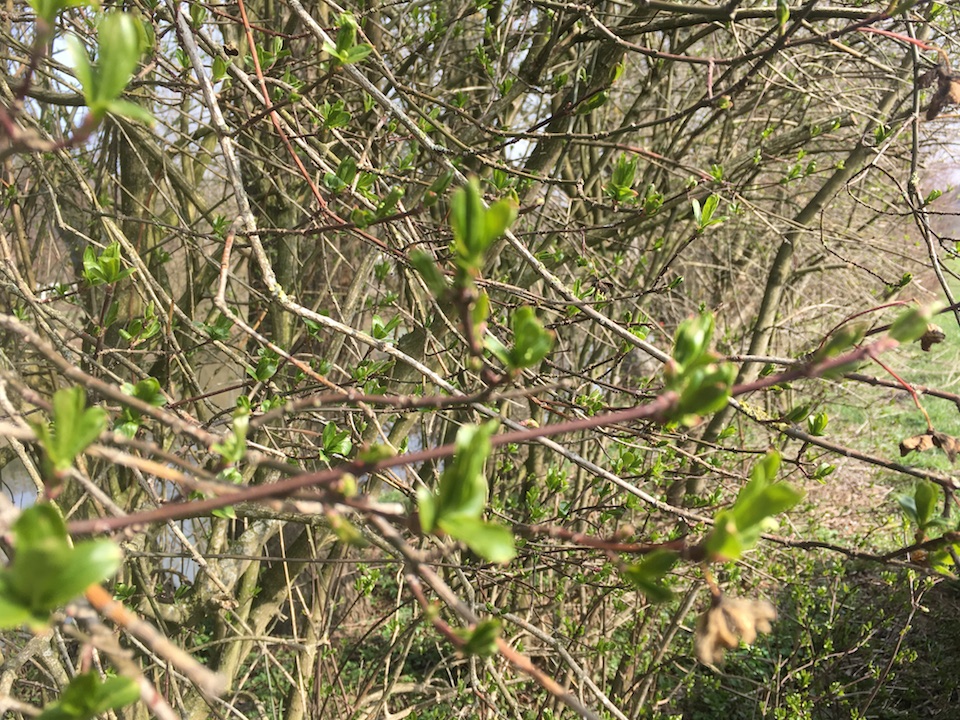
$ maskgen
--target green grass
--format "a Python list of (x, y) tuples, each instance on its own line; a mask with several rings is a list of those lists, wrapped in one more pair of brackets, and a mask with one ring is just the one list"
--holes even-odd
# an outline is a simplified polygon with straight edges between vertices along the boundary
[[(899, 444), (903, 439), (926, 432), (928, 423), (906, 389), (882, 388), (846, 381), (839, 389), (836, 397), (825, 404), (824, 409), (831, 417), (829, 434), (848, 443), (857, 450), (914, 467), (949, 472), (954, 466), (940, 449), (934, 448), (921, 453), (914, 452), (900, 458)], [(960, 394), (960, 330), (952, 314), (943, 314), (936, 319), (946, 336), (943, 342), (924, 353), (917, 342), (904, 346), (882, 356), (881, 361), (913, 387), (923, 387)], [(920, 394), (920, 401), (936, 431), (953, 436), (960, 436), (960, 411), (953, 401)], [(859, 372), (885, 380), (896, 380), (878, 363), (866, 363)]]

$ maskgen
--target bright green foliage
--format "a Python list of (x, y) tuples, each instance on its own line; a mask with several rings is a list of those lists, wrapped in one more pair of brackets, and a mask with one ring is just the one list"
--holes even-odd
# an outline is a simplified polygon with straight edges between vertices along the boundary
[(10, 565), (0, 572), (0, 628), (13, 628), (25, 624), (37, 632), (47, 626), (50, 612), (85, 591), (88, 587), (109, 577), (119, 568), (122, 557), (119, 547), (110, 540), (87, 541), (71, 546), (60, 510), (50, 504), (38, 504), (22, 512), (12, 528), (16, 553)]
[(429, 207), (433, 205), (438, 201), (440, 197), (447, 189), (451, 183), (453, 178), (453, 171), (449, 170), (437, 178), (424, 193), (423, 202), (424, 206)]
[(338, 20), (338, 32), (335, 44), (325, 43), (322, 49), (331, 55), (336, 65), (346, 65), (358, 63), (367, 57), (374, 50), (369, 44), (363, 43), (357, 44), (356, 39), (358, 26), (356, 20), (351, 13), (342, 13)]
[(451, 199), (451, 222), (454, 236), (453, 245), (456, 265), (462, 273), (470, 277), (478, 275), (482, 266), (485, 254), (495, 240), (502, 236), (515, 219), (517, 210), (516, 204), (510, 200), (500, 200), (493, 204), (489, 208), (485, 207), (477, 179), (472, 177), (468, 185), (454, 193)]
[(74, 36), (68, 36), (67, 41), (76, 76), (82, 87), (85, 102), (94, 120), (100, 120), (109, 112), (152, 124), (153, 118), (146, 110), (130, 102), (122, 100), (120, 96), (130, 81), (144, 51), (146, 34), (141, 22), (131, 14), (113, 10), (102, 17), (98, 29), (98, 45), (97, 64), (93, 65), (84, 45)]
[(689, 370), (685, 375), (686, 381), (675, 409), (677, 416), (682, 424), (696, 424), (698, 416), (715, 413), (725, 406), (730, 396), (730, 390), (736, 378), (737, 368), (731, 363), (711, 363)]
[(162, 327), (159, 319), (156, 314), (154, 303), (150, 301), (145, 311), (143, 317), (134, 318), (127, 324), (126, 328), (120, 328), (118, 332), (123, 339), (130, 343), (130, 347), (134, 347), (143, 343), (157, 336), (161, 331)]
[(928, 325), (932, 320), (931, 307), (911, 307), (897, 317), (891, 326), (889, 332), (890, 337), (901, 343), (907, 343), (919, 339), (927, 330)]
[(213, 444), (212, 451), (220, 454), (224, 461), (231, 464), (236, 463), (243, 459), (246, 452), (246, 437), (249, 424), (249, 413), (243, 409), (238, 408), (234, 415), (232, 426), (232, 432), (224, 438), (222, 442)]
[(585, 115), (602, 106), (609, 100), (610, 94), (608, 90), (603, 90), (593, 94), (586, 99), (581, 103), (577, 105), (576, 114), (581, 115)]
[(256, 367), (246, 367), (246, 374), (258, 382), (266, 382), (275, 375), (279, 367), (279, 355), (274, 351), (268, 348), (261, 348), (259, 352), (260, 356)]
[(702, 364), (705, 358), (709, 357), (710, 345), (714, 329), (714, 319), (712, 314), (705, 313), (693, 318), (689, 318), (681, 323), (675, 335), (672, 359), (678, 375), (682, 375), (686, 369), (695, 367)]
[(93, 246), (88, 245), (84, 250), (83, 263), (83, 275), (90, 286), (112, 285), (136, 272), (134, 268), (123, 268), (120, 256), (120, 244), (115, 242), (107, 246), (98, 256)]
[(694, 217), (697, 227), (696, 229), (697, 233), (701, 233), (711, 226), (720, 224), (726, 220), (727, 216), (714, 217), (719, 204), (719, 195), (713, 194), (707, 197), (702, 206), (697, 199), (692, 199), (692, 208)]
[(662, 206), (665, 199), (663, 193), (657, 191), (656, 186), (652, 184), (648, 184), (645, 191), (643, 203), (643, 207), (644, 213), (648, 216), (654, 215)]
[(897, 501), (906, 517), (919, 531), (924, 532), (932, 528), (945, 525), (947, 521), (936, 513), (940, 497), (939, 487), (934, 483), (928, 480), (920, 480), (914, 488), (912, 494), (901, 494), (897, 496)]
[(828, 417), (826, 413), (823, 412), (808, 416), (807, 423), (809, 433), (814, 436), (822, 436), (824, 433), (828, 423)]
[(36, 14), (39, 20), (45, 22), (48, 26), (53, 25), (57, 15), (64, 10), (73, 7), (89, 7), (92, 3), (88, 0), (29, 0), (29, 4)]
[(778, 32), (781, 36), (785, 34), (787, 25), (790, 17), (790, 9), (788, 4), (788, 0), (777, 0), (776, 7), (776, 14), (778, 26)]
[(420, 275), (433, 295), (438, 298), (443, 298), (449, 287), (448, 282), (431, 256), (427, 253), (423, 251), (416, 251), (411, 254), (409, 259), (411, 264)]
[(323, 179), (324, 185), (330, 190), (334, 192), (340, 192), (349, 188), (356, 177), (357, 173), (357, 165), (355, 159), (351, 156), (347, 156), (341, 160), (335, 173), (326, 173)]
[(700, 415), (713, 413), (723, 408), (730, 396), (730, 390), (738, 372), (732, 363), (718, 363), (710, 348), (714, 325), (713, 316), (707, 312), (696, 317), (688, 319), (681, 323), (676, 333), (672, 358), (666, 368), (666, 388), (679, 393), (679, 399), (672, 411), (672, 418), (684, 424), (691, 425), (697, 422)]
[(862, 323), (857, 323), (845, 326), (833, 333), (827, 341), (816, 353), (813, 359), (815, 362), (825, 360), (836, 356), (849, 349), (863, 340), (867, 329), (866, 325)]
[(96, 671), (92, 671), (74, 677), (65, 689), (58, 700), (48, 705), (38, 717), (38, 720), (89, 720), (108, 711), (118, 709), (135, 702), (140, 698), (140, 691), (134, 679), (123, 677), (109, 677), (102, 681)]
[[(152, 377), (148, 377), (134, 384), (124, 383), (121, 387), (124, 394), (134, 397), (156, 407), (161, 407), (166, 404), (166, 398), (163, 394), (158, 380)], [(141, 414), (132, 408), (124, 407), (119, 420), (115, 426), (115, 430), (129, 437), (133, 437), (140, 425)]]
[(335, 456), (345, 457), (350, 454), (353, 448), (353, 444), (351, 439), (349, 430), (342, 431), (337, 428), (336, 424), (332, 422), (327, 422), (321, 435), (322, 445), (322, 449), (320, 452), (320, 459), (328, 462)]
[(636, 157), (629, 158), (622, 154), (618, 159), (611, 178), (605, 189), (605, 194), (616, 202), (632, 202), (637, 198), (638, 192), (633, 189), (638, 160)]
[(58, 390), (53, 397), (53, 416), (50, 424), (38, 423), (34, 427), (38, 440), (45, 452), (46, 460), (50, 463), (52, 472), (58, 475), (68, 470), (72, 465), (76, 457), (94, 442), (107, 425), (107, 414), (102, 408), (96, 407), (87, 408), (85, 390), (79, 386)]
[(438, 529), (463, 542), (472, 550), (486, 559), (495, 562), (506, 562), (516, 555), (512, 533), (506, 527), (483, 521), (482, 516), (487, 500), (487, 482), (483, 472), (483, 466), (492, 449), (490, 439), (500, 423), (494, 419), (482, 425), (466, 425), (459, 430), (456, 440), (456, 452), (441, 476), (438, 490), (435, 494), (424, 488), (419, 489), (417, 497), (421, 528), (425, 534)]
[(773, 516), (792, 508), (802, 497), (802, 493), (786, 483), (774, 481), (782, 460), (778, 452), (772, 450), (754, 465), (749, 481), (740, 492), (733, 506), (717, 514), (713, 529), (706, 540), (706, 548), (711, 559), (718, 560), (737, 560), (757, 543), (761, 534), (777, 527)]
[(490, 656), (497, 653), (497, 641), (501, 633), (501, 623), (495, 619), (487, 619), (478, 623), (471, 629), (460, 629), (455, 632), (465, 642), (459, 649), (466, 655)]
[(485, 339), (486, 348), (512, 372), (535, 366), (544, 359), (553, 346), (554, 334), (543, 327), (532, 308), (524, 306), (514, 312), (512, 322), (514, 341), (513, 347), (508, 349), (494, 337), (489, 335)]
[(677, 553), (667, 550), (655, 550), (638, 563), (629, 566), (622, 571), (623, 576), (628, 580), (652, 602), (667, 602), (673, 598), (673, 593), (661, 580), (674, 565), (678, 558)]

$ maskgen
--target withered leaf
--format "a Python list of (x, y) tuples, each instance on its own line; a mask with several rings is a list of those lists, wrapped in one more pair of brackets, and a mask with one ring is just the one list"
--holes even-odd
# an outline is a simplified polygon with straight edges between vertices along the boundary
[(721, 597), (704, 613), (697, 619), (694, 642), (696, 655), (702, 663), (713, 666), (723, 660), (726, 650), (738, 647), (741, 642), (750, 645), (756, 640), (758, 633), (769, 633), (772, 629), (771, 623), (777, 618), (777, 612), (773, 605), (765, 600), (756, 600)]
[(932, 432), (923, 434), (914, 436), (903, 439), (899, 445), (901, 457), (906, 455), (913, 451), (922, 452), (935, 446)]
[(945, 453), (951, 462), (955, 462), (960, 450), (960, 439), (940, 432), (933, 431), (909, 437), (902, 440), (899, 445), (901, 457), (914, 451), (921, 452), (937, 447)]
[(926, 111), (926, 120), (932, 120), (936, 118), (945, 106), (953, 104), (960, 104), (960, 76), (951, 74), (948, 67), (941, 64), (920, 78), (920, 87), (932, 85), (933, 80), (932, 73), (937, 82), (937, 90), (933, 96)]
[(937, 432), (933, 434), (933, 443), (946, 453), (951, 463), (955, 462), (957, 456), (960, 451), (960, 439), (941, 433)]
[(945, 337), (944, 331), (938, 326), (932, 323), (927, 326), (925, 333), (920, 337), (921, 349), (925, 352), (929, 351), (934, 344), (938, 344), (944, 341)]

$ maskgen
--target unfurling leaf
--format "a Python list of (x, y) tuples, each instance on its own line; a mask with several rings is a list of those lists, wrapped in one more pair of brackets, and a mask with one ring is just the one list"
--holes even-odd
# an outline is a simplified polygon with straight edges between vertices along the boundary
[(802, 493), (789, 484), (782, 482), (774, 482), (780, 463), (779, 453), (771, 451), (753, 467), (750, 480), (740, 492), (733, 506), (719, 512), (715, 518), (714, 527), (705, 540), (705, 546), (709, 557), (716, 560), (737, 560), (746, 551), (752, 548), (760, 538), (761, 533), (777, 526), (773, 517), (791, 508), (802, 498)]
[(53, 416), (51, 424), (38, 424), (34, 426), (39, 441), (45, 452), (54, 474), (60, 474), (69, 469), (78, 455), (94, 442), (107, 425), (107, 414), (102, 408), (96, 407), (86, 408), (86, 393), (81, 386), (59, 390), (54, 394), (53, 405)]

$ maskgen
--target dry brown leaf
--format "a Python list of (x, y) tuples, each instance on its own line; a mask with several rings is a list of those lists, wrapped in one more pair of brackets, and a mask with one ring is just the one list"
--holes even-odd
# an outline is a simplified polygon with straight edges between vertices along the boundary
[(753, 600), (721, 597), (714, 605), (698, 618), (695, 630), (695, 651), (698, 659), (704, 664), (715, 665), (722, 661), (726, 650), (738, 647), (740, 643), (751, 644), (756, 640), (758, 632), (769, 633), (772, 629), (771, 622), (777, 618), (776, 608), (767, 600)]
[(934, 441), (932, 433), (925, 433), (923, 434), (909, 437), (902, 440), (899, 445), (901, 457), (906, 455), (913, 451), (922, 452), (934, 447)]
[(932, 85), (935, 78), (937, 82), (937, 90), (933, 96), (926, 111), (926, 120), (932, 120), (936, 118), (945, 106), (953, 104), (960, 104), (960, 76), (951, 74), (948, 66), (939, 65), (921, 77), (918, 84), (922, 87)]
[(933, 443), (942, 450), (944, 451), (951, 463), (955, 462), (957, 456), (960, 451), (960, 439), (941, 433), (937, 432), (933, 434)]
[(920, 337), (921, 349), (925, 352), (929, 351), (934, 344), (938, 344), (944, 341), (945, 337), (944, 331), (938, 326), (932, 323), (927, 326), (925, 333)]

